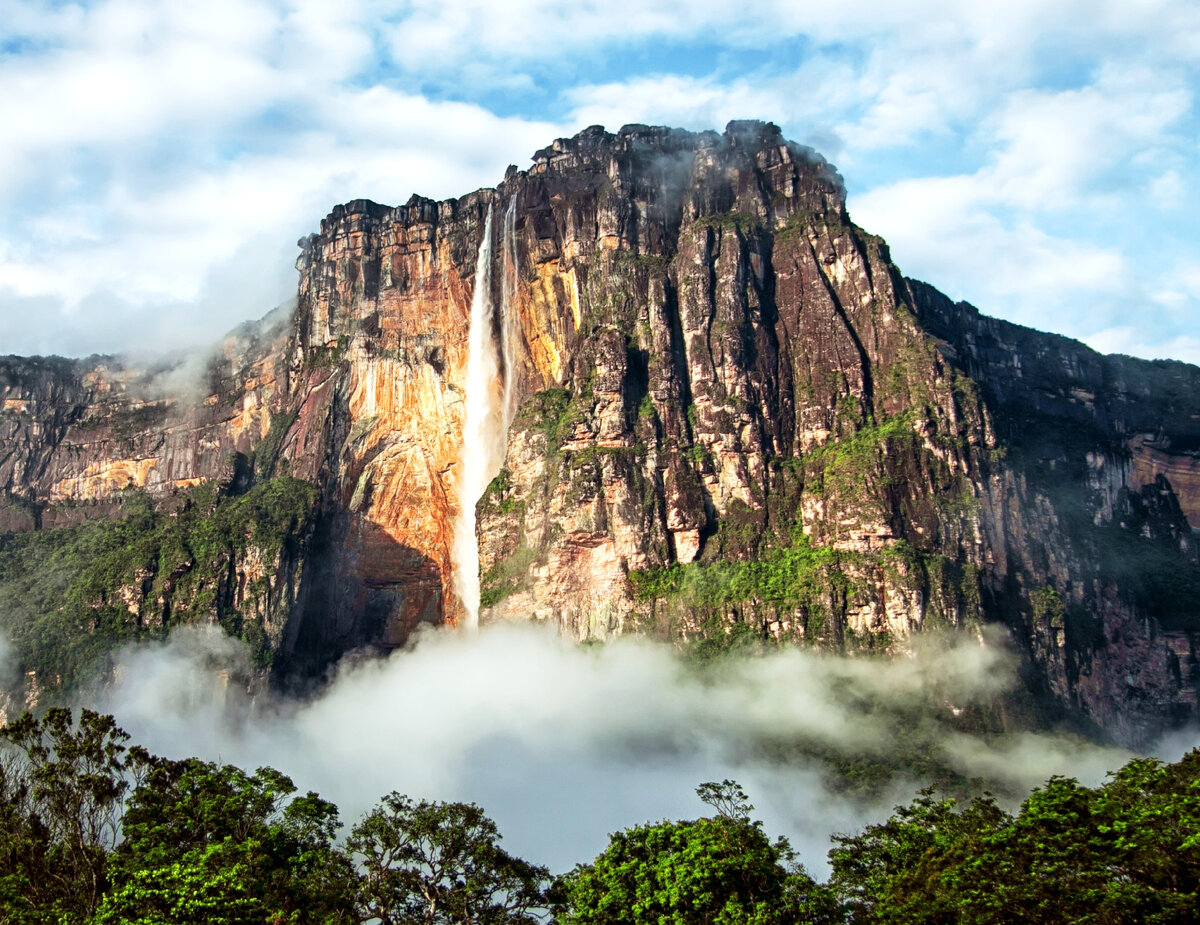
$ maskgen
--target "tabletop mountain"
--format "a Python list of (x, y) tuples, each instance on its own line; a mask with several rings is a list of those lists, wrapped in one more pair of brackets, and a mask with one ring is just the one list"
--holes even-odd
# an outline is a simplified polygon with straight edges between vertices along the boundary
[(178, 622), (215, 621), (248, 640), (276, 683), (312, 676), (352, 649), (402, 644), (417, 625), (467, 618), (454, 578), (454, 527), (464, 506), (464, 454), (489, 452), (464, 440), (473, 302), (496, 355), (488, 406), (499, 423), (494, 477), (476, 505), (480, 620), (551, 620), (580, 641), (634, 633), (717, 644), (748, 636), (847, 650), (904, 652), (918, 632), (1003, 625), (1022, 654), (1028, 686), (1040, 703), (1133, 746), (1197, 714), (1200, 572), (1193, 532), (1200, 524), (1200, 368), (1101, 355), (1076, 342), (989, 318), (898, 272), (884, 242), (851, 222), (840, 177), (821, 157), (762, 122), (732, 122), (723, 134), (631, 125), (613, 135), (596, 126), (535, 153), (532, 167), (454, 201), (339, 205), (301, 245), (297, 304), (230, 335), (190, 392), (178, 371), (133, 369), (114, 359), (0, 359), (0, 612), (22, 672), (11, 706), (75, 680), (117, 640), (161, 633)]

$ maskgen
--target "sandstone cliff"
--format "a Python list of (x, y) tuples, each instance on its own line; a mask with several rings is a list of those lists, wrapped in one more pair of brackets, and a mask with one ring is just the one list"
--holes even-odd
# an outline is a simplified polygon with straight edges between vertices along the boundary
[(152, 498), (159, 520), (198, 509), (232, 513), (270, 490), (292, 506), (265, 540), (233, 513), (223, 553), (212, 560), (155, 546), (115, 590), (131, 633), (173, 622), (172, 598), (188, 619), (218, 619), (255, 641), (278, 681), (312, 674), (352, 648), (402, 644), (418, 623), (462, 620), (452, 580), (453, 524), (471, 497), (461, 498), (469, 314), (477, 279), (485, 281), (500, 372), (492, 396), (505, 445), (503, 465), (477, 506), (483, 620), (547, 620), (579, 640), (632, 632), (718, 644), (745, 637), (903, 653), (914, 632), (1005, 624), (1025, 656), (1031, 688), (1046, 702), (1133, 744), (1196, 714), (1199, 568), (1191, 528), (1200, 524), (1200, 369), (1098, 355), (1077, 343), (989, 319), (898, 273), (883, 242), (851, 223), (836, 171), (765, 123), (732, 123), (722, 135), (629, 125), (614, 135), (595, 127), (538, 152), (529, 170), (511, 168), (499, 187), (440, 204), (417, 197), (396, 208), (360, 201), (337, 207), (301, 245), (299, 298), (289, 324), (246, 329), (212, 360), (194, 399), (108, 361), (8, 360), (0, 371), (4, 402), (0, 449), (5, 542), (104, 516), (121, 523), (131, 496)]

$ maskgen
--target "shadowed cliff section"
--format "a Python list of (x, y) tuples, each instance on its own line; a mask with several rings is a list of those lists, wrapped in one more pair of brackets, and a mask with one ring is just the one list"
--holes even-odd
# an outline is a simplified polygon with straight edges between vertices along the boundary
[[(296, 563), (270, 562), (267, 573), (299, 575), (297, 593), (268, 621), (272, 676), (280, 683), (317, 675), (347, 651), (402, 644), (416, 625), (462, 618), (451, 584), (452, 525), (464, 503), (459, 488), (468, 316), (487, 212), (494, 212), (491, 303), (512, 417), (504, 468), (477, 505), (485, 620), (547, 620), (581, 641), (634, 632), (669, 639), (701, 655), (749, 643), (905, 654), (915, 634), (1007, 626), (1039, 709), (1096, 727), (1124, 743), (1142, 743), (1166, 726), (1196, 718), (1199, 572), (1192, 529), (1200, 520), (1200, 370), (1184, 365), (1099, 356), (1078, 343), (983, 317), (898, 272), (884, 242), (851, 222), (837, 171), (766, 122), (732, 122), (722, 134), (630, 125), (613, 134), (595, 126), (536, 152), (529, 170), (510, 168), (500, 186), (439, 203), (416, 196), (397, 208), (360, 200), (338, 207), (300, 244), (298, 302), (288, 323), (245, 327), (220, 347), (189, 392), (151, 387), (158, 377), (111, 360), (5, 360), (0, 438), (0, 526), (14, 537), (101, 516), (121, 518), (130, 486), (167, 514), (203, 485), (230, 499), (286, 478), (314, 489), (291, 545)], [(146, 604), (125, 605), (136, 626)]]

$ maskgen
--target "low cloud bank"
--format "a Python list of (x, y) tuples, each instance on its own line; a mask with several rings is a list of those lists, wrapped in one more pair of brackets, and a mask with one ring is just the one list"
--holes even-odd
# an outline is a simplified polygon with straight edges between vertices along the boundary
[(787, 834), (812, 872), (823, 874), (829, 835), (877, 821), (924, 783), (919, 773), (901, 774), (867, 800), (832, 790), (827, 761), (860, 756), (878, 762), (916, 749), (935, 751), (941, 764), (966, 778), (985, 778), (1024, 792), (1057, 772), (1096, 784), (1130, 757), (1126, 752), (1042, 734), (987, 736), (939, 724), (930, 716), (952, 716), (989, 701), (1015, 683), (1015, 663), (997, 640), (922, 645), (911, 659), (840, 658), (797, 649), (695, 669), (665, 645), (629, 640), (583, 648), (536, 627), (500, 626), (469, 636), (434, 630), (386, 659), (346, 663), (321, 694), (303, 703), (247, 694), (240, 680), (250, 671), (243, 646), (213, 629), (178, 629), (166, 643), (126, 649), (112, 683), (92, 699), (151, 751), (174, 757), (193, 755), (248, 767), (272, 765), (337, 803), (350, 824), (391, 789), (430, 799), (476, 801), (496, 819), (511, 851), (561, 871), (600, 852), (612, 831), (649, 820), (696, 817), (706, 812), (692, 791), (699, 782), (734, 777), (748, 790), (770, 834)]

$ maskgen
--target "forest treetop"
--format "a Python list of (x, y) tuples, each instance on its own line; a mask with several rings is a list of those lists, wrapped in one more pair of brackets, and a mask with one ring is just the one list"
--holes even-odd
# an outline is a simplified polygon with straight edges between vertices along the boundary
[(0, 923), (154, 923), (493, 923), (782, 923), (1193, 922), (1200, 914), (1200, 750), (1173, 764), (1137, 758), (1094, 789), (1054, 776), (1011, 814), (986, 793), (964, 805), (924, 790), (884, 822), (832, 839), (830, 880), (818, 884), (803, 869), (785, 838), (769, 839), (742, 788), (734, 780), (702, 784), (696, 792), (714, 813), (700, 819), (649, 823), (614, 833), (600, 856), (560, 876), (505, 851), (496, 824), (475, 804), (421, 800), (389, 793), (341, 839), (338, 808), (315, 793), (299, 794), (289, 776), (268, 767), (248, 772), (234, 766), (158, 757), (131, 742), (112, 716), (53, 707), (39, 719), (28, 714), (0, 730)]

